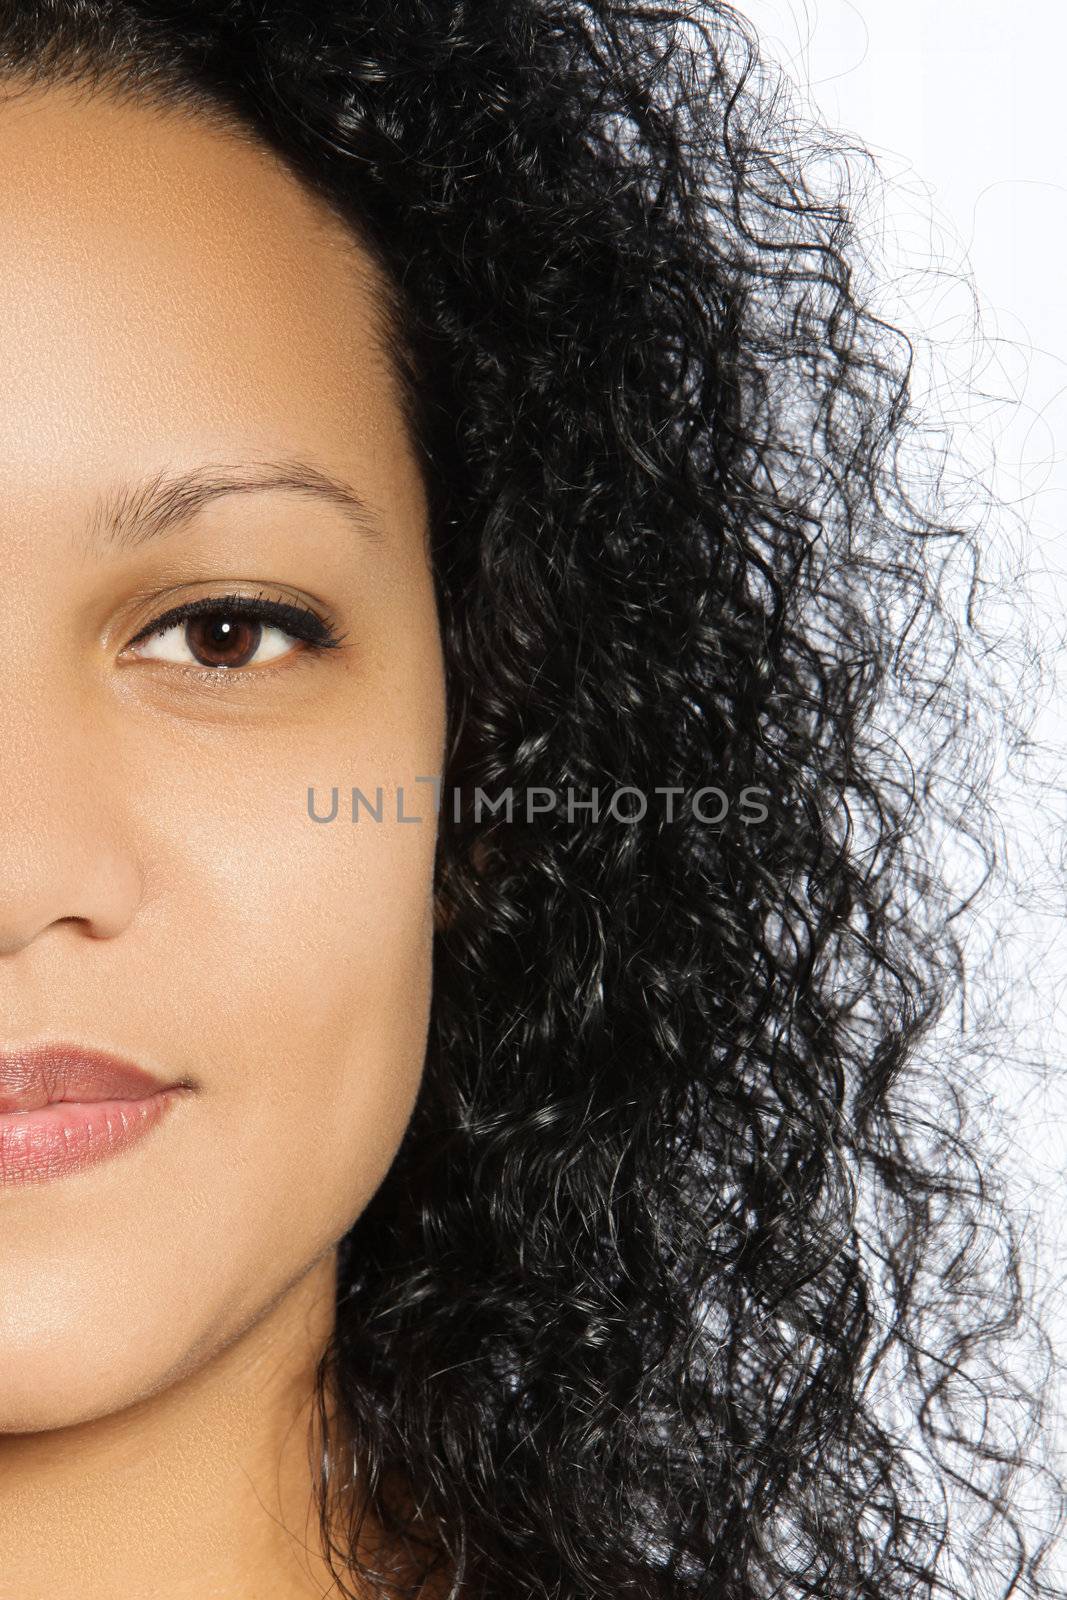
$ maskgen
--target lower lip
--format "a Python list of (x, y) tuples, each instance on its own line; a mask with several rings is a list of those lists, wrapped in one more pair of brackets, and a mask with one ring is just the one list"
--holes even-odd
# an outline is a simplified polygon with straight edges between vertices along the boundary
[(0, 1113), (0, 1189), (16, 1185), (41, 1182), (80, 1171), (121, 1152), (148, 1134), (161, 1120), (182, 1091), (174, 1087), (136, 1100), (112, 1100), (91, 1102), (59, 1101), (32, 1111)]

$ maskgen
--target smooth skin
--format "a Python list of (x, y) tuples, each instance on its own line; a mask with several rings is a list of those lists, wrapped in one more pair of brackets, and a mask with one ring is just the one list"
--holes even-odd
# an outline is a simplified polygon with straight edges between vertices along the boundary
[[(60, 87), (0, 95), (0, 829), (0, 1047), (65, 1039), (125, 1054), (169, 1081), (188, 1075), (195, 1086), (145, 1140), (100, 1165), (37, 1185), (0, 1188), (0, 1597), (19, 1600), (287, 1600), (325, 1593), (306, 1448), (313, 1367), (332, 1325), (337, 1243), (381, 1184), (409, 1120), (422, 1074), (430, 1003), (435, 829), (432, 789), (413, 780), (442, 771), (445, 703), (440, 637), (426, 545), (426, 496), (378, 333), (381, 289), (374, 265), (330, 211), (254, 138), (193, 116)], [(344, 634), (342, 646), (317, 656), (292, 638), (266, 665), (189, 669), (179, 627), (143, 654), (127, 646), (146, 625), (185, 600), (238, 593), (302, 602)], [(361, 532), (339, 504), (288, 488), (218, 496), (156, 538), (104, 542), (101, 505), (129, 504), (145, 479), (298, 458), (348, 485), (373, 509), (377, 530)], [(347, 790), (385, 790), (386, 821), (352, 823)], [(325, 813), (333, 784), (341, 787), (339, 818), (327, 826), (308, 818), (308, 785)], [(397, 822), (389, 800), (400, 785), (416, 825)]]

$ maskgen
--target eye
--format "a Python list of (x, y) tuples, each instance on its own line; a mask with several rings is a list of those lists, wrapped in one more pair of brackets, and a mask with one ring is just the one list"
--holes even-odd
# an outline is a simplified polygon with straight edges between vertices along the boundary
[(338, 646), (342, 641), (326, 621), (308, 608), (294, 604), (235, 595), (199, 599), (173, 609), (144, 628), (126, 648), (140, 659), (162, 661), (175, 665), (228, 671), (267, 664), (291, 654), (295, 643), (314, 653)]

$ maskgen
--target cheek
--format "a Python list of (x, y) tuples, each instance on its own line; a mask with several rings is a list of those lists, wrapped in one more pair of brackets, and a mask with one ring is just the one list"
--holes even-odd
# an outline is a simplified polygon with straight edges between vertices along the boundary
[(315, 1173), (315, 1204), (331, 1237), (348, 1225), (380, 1182), (407, 1122), (422, 1073), (431, 989), (434, 827), (430, 809), (418, 825), (350, 819), (341, 788), (337, 818), (330, 824), (313, 823), (305, 812), (289, 822), (296, 835), (289, 852), (276, 852), (257, 877), (258, 904), (249, 908), (246, 882), (244, 903), (260, 931), (255, 962), (219, 965), (216, 1009), (233, 1030), (233, 1055), (249, 1065), (239, 1081), (218, 1084), (219, 1096), (240, 1096), (249, 1137), (270, 1153), (276, 1189), (284, 1175), (308, 1205), (306, 1175)]
[(288, 1263), (294, 1270), (338, 1239), (361, 1213), (386, 1174), (407, 1125), (421, 1081), (431, 994), (433, 829), (430, 818), (420, 826), (348, 822), (343, 812), (328, 827), (307, 822), (283, 866), (277, 858), (261, 873), (256, 962), (222, 964), (204, 979), (226, 1051), (204, 1089), (202, 1111), (211, 1124), (213, 1148), (203, 1149), (197, 1170), (202, 1211), (228, 1216), (228, 1247), (238, 1268), (228, 1314), (239, 1321), (253, 1314), (267, 1283)]
[[(325, 761), (292, 758), (274, 769), (269, 789), (244, 807), (232, 803), (198, 835), (179, 829), (183, 863), (177, 920), (198, 925), (204, 936), (178, 960), (185, 990), (210, 1028), (211, 1054), (198, 1056), (196, 1040), (185, 1038), (189, 1062), (204, 1084), (190, 1111), (201, 1113), (207, 1142), (191, 1160), (186, 1176), (205, 1211), (214, 1205), (230, 1213), (249, 1268), (247, 1294), (260, 1293), (256, 1264), (287, 1256), (309, 1260), (348, 1229), (382, 1180), (408, 1122), (421, 1079), (431, 996), (435, 823), (429, 786), (411, 786), (403, 774), (434, 771), (435, 756), (371, 746), (355, 737), (342, 761), (333, 742), (333, 782), (320, 780)], [(384, 790), (381, 822), (361, 811), (353, 824), (350, 798), (353, 781), (374, 797), (361, 773), (376, 772)], [(332, 787), (338, 788), (337, 816), (323, 824), (308, 813), (309, 779), (318, 816), (329, 814)], [(420, 822), (396, 820), (396, 775), (405, 786), (403, 812)], [(195, 799), (189, 794), (179, 810), (195, 815)]]

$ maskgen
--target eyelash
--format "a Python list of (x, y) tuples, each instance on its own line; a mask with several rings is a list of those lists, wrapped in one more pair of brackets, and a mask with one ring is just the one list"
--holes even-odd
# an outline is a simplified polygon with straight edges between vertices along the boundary
[[(194, 617), (217, 615), (242, 618), (275, 627), (299, 641), (305, 648), (297, 654), (318, 655), (341, 646), (346, 638), (309, 607), (296, 603), (267, 600), (261, 596), (231, 595), (198, 598), (171, 609), (155, 619), (127, 643), (127, 649), (167, 632)], [(252, 668), (164, 663), (188, 675), (214, 682), (238, 677), (261, 676), (292, 664), (290, 653), (274, 663)]]

